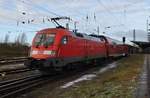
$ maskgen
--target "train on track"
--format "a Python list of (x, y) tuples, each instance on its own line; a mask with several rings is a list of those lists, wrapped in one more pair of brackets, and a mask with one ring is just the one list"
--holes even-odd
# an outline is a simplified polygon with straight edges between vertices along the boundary
[(60, 69), (65, 67), (74, 63), (83, 62), (88, 62), (96, 60), (100, 60), (101, 58), (116, 57), (120, 56), (124, 56), (128, 55), (128, 49), (129, 51), (128, 45), (124, 44), (123, 43), (123, 42), (110, 38), (106, 36), (101, 35), (97, 35), (93, 34), (89, 35), (81, 33), (71, 31), (67, 29), (60, 26), (61, 27), (43, 29), (43, 30), (37, 32), (37, 33), (33, 40), (30, 53), (30, 57), (26, 62), (25, 60), (25, 65), (29, 67), (30, 68), (36, 68), (40, 70), (41, 71), (49, 71), (55, 69)]

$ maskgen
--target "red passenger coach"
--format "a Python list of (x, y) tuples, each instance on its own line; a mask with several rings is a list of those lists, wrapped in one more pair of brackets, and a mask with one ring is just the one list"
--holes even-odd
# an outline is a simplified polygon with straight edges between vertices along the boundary
[(107, 37), (106, 38), (108, 43), (107, 47), (108, 47), (109, 56), (114, 57), (123, 56), (128, 55), (128, 49), (127, 44), (126, 46), (123, 42)]
[(128, 50), (129, 52), (128, 45), (123, 43), (123, 42), (116, 40), (106, 36), (100, 35), (95, 35), (91, 34), (90, 36), (96, 37), (102, 39), (100, 40), (104, 40), (106, 44), (106, 48), (107, 56), (109, 57), (113, 57), (124, 56), (128, 55)]

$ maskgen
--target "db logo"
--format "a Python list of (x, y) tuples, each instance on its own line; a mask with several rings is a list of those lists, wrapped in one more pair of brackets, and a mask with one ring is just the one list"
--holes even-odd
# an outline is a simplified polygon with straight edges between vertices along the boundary
[(38, 54), (43, 54), (43, 51), (38, 51)]

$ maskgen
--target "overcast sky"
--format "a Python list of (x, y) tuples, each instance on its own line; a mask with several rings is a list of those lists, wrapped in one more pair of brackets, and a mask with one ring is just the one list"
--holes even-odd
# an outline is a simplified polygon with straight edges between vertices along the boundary
[[(81, 33), (82, 32), (89, 34), (92, 33), (96, 33), (97, 26), (101, 27), (100, 28), (100, 32), (102, 35), (102, 32), (106, 32), (106, 35), (116, 38), (120, 40), (122, 36), (126, 36), (128, 40), (133, 40), (133, 35), (132, 30), (137, 28), (136, 33), (136, 40), (145, 41), (147, 40), (146, 27), (146, 21), (148, 18), (150, 14), (150, 0), (0, 0), (0, 39), (3, 40), (5, 35), (5, 34), (9, 34), (11, 36), (10, 41), (14, 40), (16, 36), (23, 32), (25, 32), (28, 38), (28, 41), (30, 44), (33, 37), (36, 33), (35, 31), (42, 30), (40, 29), (53, 27), (55, 26), (51, 23), (47, 21), (47, 18), (61, 16), (67, 16), (71, 17), (73, 21), (69, 22), (72, 29), (73, 27), (72, 23), (77, 20), (77, 27)], [(30, 21), (33, 20), (33, 22), (28, 23), (28, 21)], [(88, 15), (88, 21), (86, 18)], [(25, 21), (25, 24), (21, 23)], [(44, 18), (44, 23), (43, 21)], [(60, 21), (63, 22), (65, 21)], [(111, 28), (106, 28), (109, 27)]]

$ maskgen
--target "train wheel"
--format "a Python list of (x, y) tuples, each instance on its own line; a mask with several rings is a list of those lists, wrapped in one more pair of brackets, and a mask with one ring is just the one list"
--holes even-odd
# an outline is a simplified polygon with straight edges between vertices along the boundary
[(56, 73), (57, 72), (53, 69), (41, 69), (39, 70), (42, 75), (52, 75)]

